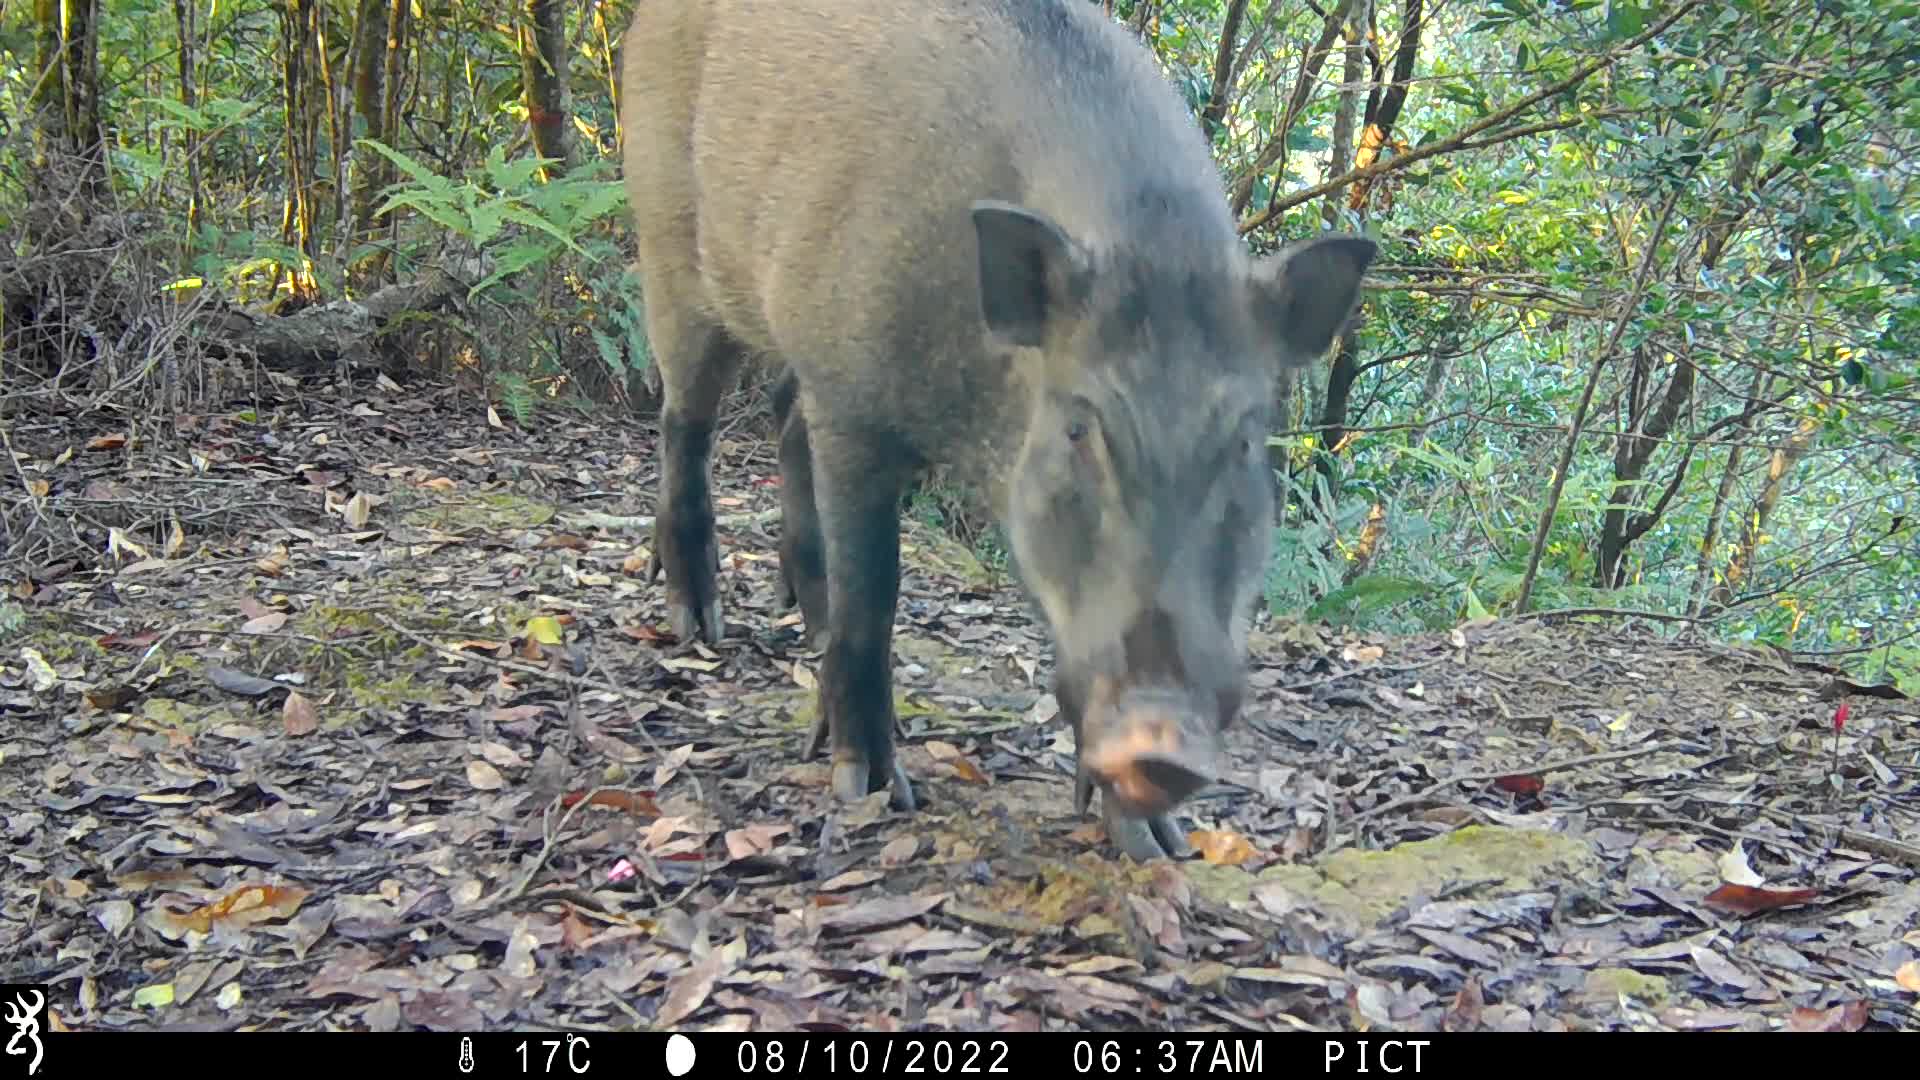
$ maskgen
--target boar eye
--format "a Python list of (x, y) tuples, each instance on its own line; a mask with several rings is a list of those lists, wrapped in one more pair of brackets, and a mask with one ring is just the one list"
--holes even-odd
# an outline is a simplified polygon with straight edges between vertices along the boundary
[(1079, 445), (1088, 433), (1088, 426), (1084, 421), (1076, 420), (1069, 423), (1066, 433), (1069, 441)]

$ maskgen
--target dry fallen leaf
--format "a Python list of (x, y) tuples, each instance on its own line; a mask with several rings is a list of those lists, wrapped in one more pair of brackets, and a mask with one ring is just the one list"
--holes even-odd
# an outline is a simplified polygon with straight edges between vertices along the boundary
[(506, 745), (492, 741), (482, 741), (477, 749), (487, 761), (500, 768), (524, 767), (527, 763), (523, 755)]
[(296, 690), (290, 691), (282, 709), (284, 730), (287, 735), (296, 737), (309, 734), (318, 728), (317, 710), (309, 699)]
[(1256, 849), (1244, 835), (1230, 830), (1195, 830), (1189, 833), (1189, 841), (1209, 864), (1227, 866), (1241, 865), (1256, 854)]
[(1477, 977), (1469, 976), (1452, 1001), (1442, 1021), (1442, 1029), (1449, 1031), (1468, 1031), (1479, 1027), (1484, 1007), (1484, 997)]
[(109, 527), (109, 550), (116, 554), (122, 550), (132, 554), (136, 559), (147, 560), (153, 558), (147, 550), (127, 536), (125, 532), (117, 527)]
[(1895, 982), (1909, 992), (1920, 994), (1920, 960), (1910, 960), (1902, 964), (1895, 974)]
[[(639, 816), (660, 817), (661, 811), (649, 793), (619, 790), (599, 790), (588, 801), (590, 805), (628, 812)], [(570, 807), (582, 801), (583, 793), (572, 791), (561, 798), (562, 807)]]
[(946, 894), (930, 895), (889, 896), (859, 902), (825, 912), (820, 917), (821, 928), (830, 932), (859, 932), (870, 931), (918, 918), (947, 900)]
[(218, 665), (209, 665), (203, 670), (206, 677), (218, 688), (226, 692), (250, 697), (262, 695), (282, 688), (280, 683), (240, 672)]
[(205, 934), (210, 932), (215, 921), (236, 927), (243, 927), (262, 922), (286, 918), (294, 914), (310, 891), (297, 886), (261, 886), (244, 887), (212, 903), (185, 913), (178, 913), (161, 909), (154, 913), (157, 920), (168, 928)]
[(144, 649), (160, 639), (159, 631), (149, 630), (142, 630), (126, 634), (113, 632), (96, 639), (96, 643), (103, 648), (121, 648)]
[(1789, 1030), (1805, 1032), (1845, 1032), (1858, 1031), (1864, 1026), (1869, 1014), (1868, 1001), (1856, 1000), (1824, 1010), (1797, 1006), (1789, 1016), (1788, 1025)]
[(1495, 788), (1511, 794), (1522, 796), (1538, 795), (1544, 789), (1544, 779), (1536, 774), (1511, 774), (1497, 778), (1493, 781)]
[(290, 557), (288, 550), (285, 545), (279, 545), (272, 553), (256, 561), (253, 566), (268, 576), (277, 577), (283, 575), (288, 566)]
[(361, 529), (367, 525), (371, 516), (372, 504), (368, 495), (363, 492), (356, 494), (346, 502), (341, 512), (344, 519), (350, 528)]
[(656, 789), (665, 787), (678, 773), (690, 759), (694, 751), (694, 744), (688, 743), (669, 751), (654, 769), (653, 784)]
[(1733, 846), (1717, 860), (1718, 869), (1724, 881), (1734, 885), (1756, 887), (1764, 885), (1765, 880), (1750, 867), (1742, 841), (1736, 840)]
[(884, 879), (884, 875), (876, 871), (862, 869), (847, 871), (832, 877), (818, 886), (819, 891), (828, 893), (844, 891), (864, 886)]
[(259, 634), (278, 632), (288, 620), (288, 613), (281, 611), (272, 611), (254, 618), (250, 619), (240, 627), (240, 632), (246, 634)]
[(897, 838), (884, 846), (879, 853), (878, 860), (881, 866), (892, 867), (904, 865), (913, 859), (918, 853), (920, 846), (920, 838), (910, 835)]
[(505, 785), (506, 781), (500, 772), (489, 762), (478, 759), (470, 759), (466, 764), (466, 773), (469, 784), (476, 789), (486, 791), (498, 790)]
[(667, 993), (655, 1018), (656, 1023), (665, 1027), (673, 1027), (704, 1006), (720, 975), (733, 966), (730, 956), (724, 950), (715, 949), (705, 958), (670, 979), (667, 984)]
[(756, 824), (729, 831), (723, 836), (730, 858), (737, 859), (766, 854), (772, 850), (778, 838), (790, 831), (790, 825)]
[(89, 705), (102, 711), (112, 711), (123, 707), (137, 696), (137, 692), (133, 687), (122, 684), (118, 684), (87, 689), (83, 695)]
[(128, 437), (124, 432), (96, 436), (86, 443), (86, 450), (109, 450), (122, 448), (126, 445)]
[(970, 758), (964, 756), (953, 759), (946, 763), (955, 777), (970, 783), (986, 785), (991, 782), (990, 777)]
[(592, 926), (579, 916), (577, 908), (569, 905), (561, 924), (561, 942), (566, 948), (577, 949), (582, 948), (594, 935), (595, 931)]
[(451, 643), (449, 647), (455, 651), (470, 650), (492, 653), (498, 653), (506, 643), (483, 639), (468, 639)]
[(1818, 898), (1819, 889), (1778, 890), (1757, 888), (1728, 883), (1716, 889), (1704, 898), (1704, 902), (1714, 908), (1739, 914), (1756, 914), (1787, 906), (1806, 903)]

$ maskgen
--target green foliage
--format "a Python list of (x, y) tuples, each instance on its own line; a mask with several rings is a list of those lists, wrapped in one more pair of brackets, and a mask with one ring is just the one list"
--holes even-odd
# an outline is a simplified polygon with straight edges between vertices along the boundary
[[(558, 282), (563, 295), (597, 304), (598, 321), (572, 327), (560, 340), (546, 339), (536, 333), (510, 334), (504, 340), (476, 342), (482, 355), (493, 361), (493, 381), (503, 403), (522, 424), (570, 370), (565, 356), (570, 340), (587, 347), (609, 377), (619, 380), (649, 364), (637, 279), (605, 233), (620, 222), (626, 196), (608, 161), (594, 160), (550, 180), (540, 174), (553, 163), (534, 158), (508, 160), (497, 146), (462, 180), (442, 176), (411, 156), (369, 138), (362, 144), (391, 161), (407, 177), (387, 190), (381, 213), (408, 208), (488, 256), (493, 268), (470, 288), (468, 297), (507, 311), (536, 308), (550, 301), (541, 290)], [(515, 352), (524, 360), (501, 366)], [(552, 326), (577, 320), (559, 315)]]
[(497, 267), (470, 289), (475, 296), (509, 277), (552, 262), (564, 252), (591, 258), (574, 237), (624, 207), (624, 191), (619, 182), (602, 178), (611, 168), (602, 161), (549, 182), (538, 182), (539, 174), (553, 163), (535, 158), (506, 161), (498, 147), (492, 149), (473, 177), (460, 183), (439, 175), (415, 159), (374, 139), (360, 141), (393, 162), (411, 179), (390, 188), (380, 214), (407, 206), (478, 248), (494, 250)]

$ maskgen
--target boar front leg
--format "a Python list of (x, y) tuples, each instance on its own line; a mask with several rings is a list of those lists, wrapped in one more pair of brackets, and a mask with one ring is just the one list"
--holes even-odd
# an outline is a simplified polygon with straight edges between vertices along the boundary
[(673, 304), (669, 287), (651, 290), (647, 310), (649, 338), (662, 374), (663, 396), (659, 484), (649, 581), (664, 573), (670, 626), (679, 641), (691, 641), (697, 632), (708, 643), (717, 643), (724, 634), (718, 580), (719, 559), (711, 493), (711, 455), (713, 430), (721, 397), (738, 372), (742, 348), (720, 328), (691, 313), (691, 306)]
[(773, 392), (774, 420), (780, 435), (779, 455), (781, 470), (782, 511), (779, 556), (784, 606), (798, 605), (803, 615), (805, 640), (810, 648), (824, 648), (828, 628), (825, 547), (814, 496), (813, 474), (806, 420), (798, 405), (798, 380), (790, 371), (781, 377)]
[(822, 430), (817, 424), (810, 430), (815, 498), (825, 549), (827, 643), (818, 685), (818, 711), (802, 754), (811, 758), (825, 740), (832, 748), (832, 789), (841, 800), (856, 800), (890, 785), (892, 806), (907, 812), (916, 808), (911, 784), (894, 755), (895, 716), (891, 680), (891, 638), (899, 587), (899, 501), (905, 478), (897, 463), (903, 458), (870, 440)]

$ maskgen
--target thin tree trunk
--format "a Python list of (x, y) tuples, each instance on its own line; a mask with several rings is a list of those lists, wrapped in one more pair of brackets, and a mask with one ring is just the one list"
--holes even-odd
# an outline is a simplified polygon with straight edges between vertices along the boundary
[[(179, 44), (179, 94), (182, 105), (191, 110), (197, 109), (198, 94), (196, 81), (199, 35), (196, 25), (197, 5), (191, 0), (173, 0)], [(196, 127), (188, 126), (184, 131), (184, 150), (187, 166), (188, 198), (186, 212), (186, 235), (182, 246), (183, 266), (191, 263), (194, 241), (201, 223), (203, 196), (200, 155), (201, 137)]]
[(525, 0), (525, 18), (519, 34), (524, 77), (524, 91), (529, 120), (529, 129), (537, 155), (552, 160), (546, 171), (549, 176), (565, 173), (573, 162), (567, 81), (568, 59), (564, 29), (564, 6), (561, 0)]
[(1253, 191), (1260, 177), (1269, 171), (1274, 172), (1273, 192), (1277, 194), (1286, 171), (1287, 135), (1307, 104), (1320, 72), (1352, 9), (1355, 0), (1341, 0), (1325, 14), (1319, 39), (1308, 52), (1275, 131), (1250, 168), (1232, 184), (1230, 202), (1236, 215), (1243, 212), (1251, 201)]
[(98, 0), (36, 0), (36, 76), (27, 98), (38, 124), (31, 158), (38, 174), (48, 178), (64, 158), (78, 161), (80, 193), (95, 202), (108, 192), (98, 70)]
[(104, 197), (108, 191), (106, 151), (101, 112), (98, 48), (99, 0), (65, 0), (65, 23), (64, 27), (66, 84), (65, 89), (70, 146), (83, 164), (82, 182), (90, 199), (96, 201)]
[[(1636, 355), (1635, 381), (1626, 397), (1628, 412), (1621, 427), (1627, 432), (1616, 444), (1613, 469), (1614, 479), (1596, 548), (1594, 584), (1599, 588), (1614, 589), (1625, 584), (1626, 553), (1632, 544), (1653, 528), (1680, 479), (1673, 476), (1656, 506), (1636, 514), (1631, 512), (1641, 499), (1646, 473), (1653, 456), (1692, 400), (1698, 378), (1691, 354), (1679, 355), (1656, 408), (1647, 413), (1648, 393), (1645, 386), (1650, 368), (1643, 353)], [(1737, 152), (1725, 186), (1725, 201), (1707, 228), (1701, 250), (1701, 267), (1714, 270), (1723, 251), (1744, 218), (1743, 203), (1747, 200), (1760, 156), (1749, 147)], [(1685, 471), (1695, 448), (1690, 444), (1675, 469)], [(1764, 187), (1764, 180), (1752, 187)]]
[(310, 78), (307, 70), (313, 47), (314, 0), (286, 0), (282, 13), (283, 148), (287, 191), (283, 206), (282, 242), (300, 252), (301, 265), (284, 268), (289, 276), (293, 296), (307, 298), (312, 292), (313, 218), (312, 205), (314, 176)]
[[(1390, 142), (1393, 130), (1403, 109), (1416, 62), (1424, 23), (1424, 0), (1405, 0), (1400, 40), (1395, 52), (1390, 81), (1376, 85), (1368, 103), (1367, 122), (1354, 157), (1354, 168), (1363, 169), (1375, 163)], [(1355, 183), (1349, 190), (1348, 208), (1357, 212), (1366, 206), (1377, 177), (1367, 177)]]
[(339, 246), (338, 253), (344, 255), (348, 235), (342, 231), (347, 224), (345, 207), (347, 192), (346, 164), (347, 150), (343, 143), (340, 113), (340, 86), (331, 61), (325, 8), (315, 13), (315, 29), (316, 54), (318, 58), (333, 175), (330, 179), (332, 189), (331, 216), (327, 223), (330, 232)]
[[(385, 275), (387, 260), (385, 248), (377, 245), (379, 225), (375, 213), (377, 196), (388, 181), (387, 160), (375, 151), (357, 146), (351, 153), (352, 170), (348, 233), (347, 273), (350, 284), (358, 291), (376, 287)], [(385, 0), (359, 0), (354, 31), (352, 84), (353, 122), (363, 138), (387, 143), (384, 83), (388, 54), (388, 23)]]
[[(1711, 584), (1720, 529), (1725, 519), (1739, 474), (1745, 440), (1752, 427), (1752, 418), (1750, 414), (1742, 417), (1736, 427), (1734, 436), (1703, 534), (1688, 609), (1689, 616), (1699, 617), (1704, 614)], [(1755, 371), (1749, 398), (1754, 401), (1761, 396), (1767, 377), (1763, 368)]]
[[(1351, 8), (1346, 31), (1347, 40), (1342, 77), (1326, 171), (1327, 175), (1338, 175), (1350, 169), (1353, 150), (1353, 138), (1366, 88), (1366, 48), (1373, 12), (1372, 0), (1358, 0)], [(1339, 336), (1327, 377), (1325, 395), (1321, 410), (1321, 438), (1315, 455), (1318, 469), (1326, 481), (1327, 498), (1338, 499), (1334, 460), (1345, 438), (1353, 386), (1359, 371), (1357, 335), (1350, 331)], [(1324, 225), (1338, 228), (1340, 221), (1338, 193), (1329, 193), (1321, 211)]]
[(1689, 355), (1676, 356), (1674, 369), (1658, 406), (1651, 414), (1644, 414), (1644, 393), (1630, 394), (1626, 431), (1617, 441), (1614, 456), (1614, 483), (1603, 518), (1595, 568), (1595, 586), (1604, 589), (1620, 588), (1625, 582), (1625, 557), (1628, 546), (1658, 519), (1644, 513), (1631, 523), (1628, 514), (1633, 506), (1652, 455), (1671, 430), (1693, 393), (1697, 370)]
[(1249, 0), (1229, 0), (1215, 56), (1209, 95), (1200, 115), (1202, 127), (1210, 139), (1214, 138), (1223, 124), (1230, 101), (1235, 77), (1235, 45)]
[(62, 32), (63, 0), (36, 0), (36, 77), (28, 96), (28, 104), (35, 117), (32, 163), (34, 174), (44, 175), (57, 152), (64, 149), (66, 141), (64, 86), (64, 40)]
[(1456, 297), (1451, 314), (1439, 340), (1439, 345), (1430, 356), (1421, 392), (1415, 403), (1413, 414), (1417, 419), (1416, 426), (1410, 430), (1408, 439), (1410, 448), (1422, 446), (1429, 424), (1428, 419), (1448, 380), (1454, 357), (1460, 352), (1459, 345), (1468, 332), (1472, 305), (1470, 293), (1463, 293)]
[[(606, 82), (612, 106), (612, 116), (615, 127), (615, 148), (617, 157), (619, 147), (624, 146), (624, 131), (622, 125), (622, 92), (615, 53), (619, 39), (607, 24), (605, 4), (596, 3), (593, 8), (594, 26), (600, 37), (603, 55), (606, 62), (602, 74)], [(1111, 16), (1111, 7), (1107, 12)]]
[(1803, 417), (1791, 432), (1772, 452), (1763, 486), (1750, 509), (1742, 516), (1739, 540), (1735, 542), (1725, 571), (1710, 595), (1707, 608), (1709, 614), (1732, 604), (1734, 588), (1751, 575), (1758, 546), (1765, 534), (1766, 526), (1785, 489), (1786, 482), (1794, 467), (1810, 448), (1820, 429), (1820, 421), (1810, 414)]
[[(1346, 42), (1341, 85), (1338, 96), (1325, 175), (1336, 176), (1349, 171), (1353, 164), (1353, 138), (1366, 83), (1366, 47), (1372, 12), (1372, 0), (1358, 0), (1353, 5), (1345, 27)], [(1340, 201), (1337, 193), (1329, 192), (1323, 206), (1322, 219), (1330, 227), (1338, 226)]]
[[(407, 38), (411, 27), (410, 16), (411, 0), (390, 0), (386, 35), (383, 113), (382, 130), (387, 133), (389, 144), (399, 148), (396, 142), (400, 125), (400, 104), (403, 94), (403, 80), (408, 47)], [(390, 219), (388, 223), (390, 230), (395, 223)]]
[(1623, 298), (1612, 330), (1600, 353), (1594, 359), (1588, 378), (1572, 415), (1560, 456), (1551, 475), (1520, 587), (1513, 609), (1517, 615), (1528, 611), (1540, 561), (1543, 556), (1574, 454), (1577, 448), (1600, 377), (1610, 364), (1631, 319), (1647, 290), (1662, 238), (1677, 206), (1680, 188), (1676, 187), (1669, 195), (1648, 234), (1645, 252), (1629, 293)]

